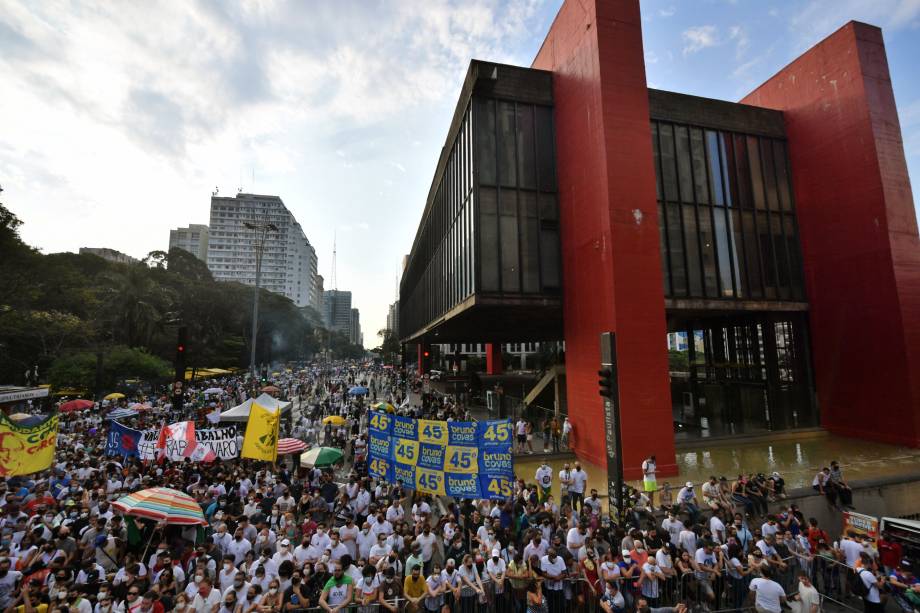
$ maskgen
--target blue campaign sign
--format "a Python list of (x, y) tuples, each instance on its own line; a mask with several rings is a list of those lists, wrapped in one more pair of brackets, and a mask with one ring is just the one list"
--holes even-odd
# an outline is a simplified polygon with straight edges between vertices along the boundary
[(405, 487), (439, 495), (448, 495), (461, 498), (507, 499), (513, 495), (512, 426), (509, 420), (492, 420), (485, 422), (454, 422), (422, 420), (374, 412), (369, 415), (370, 432), (368, 448), (370, 474), (391, 483), (402, 483)]
[(138, 445), (143, 432), (127, 427), (115, 421), (111, 421), (105, 448), (105, 455), (112, 456), (139, 457)]

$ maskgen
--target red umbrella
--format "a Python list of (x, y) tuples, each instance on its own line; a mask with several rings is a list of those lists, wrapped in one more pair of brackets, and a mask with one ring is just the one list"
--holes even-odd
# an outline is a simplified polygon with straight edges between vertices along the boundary
[(61, 412), (69, 412), (91, 408), (94, 406), (94, 402), (83, 399), (77, 399), (62, 404), (59, 408)]

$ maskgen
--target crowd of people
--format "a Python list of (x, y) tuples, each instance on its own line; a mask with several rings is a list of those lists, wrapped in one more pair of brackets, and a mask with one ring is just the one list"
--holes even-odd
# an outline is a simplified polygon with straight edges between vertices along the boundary
[[(285, 373), (273, 379), (280, 397), (295, 402), (282, 433), (311, 443), (340, 445), (345, 451), (346, 463), (333, 469), (304, 468), (283, 460), (272, 464), (239, 459), (210, 462), (143, 462), (137, 459), (104, 457), (108, 413), (115, 404), (63, 416), (54, 466), (46, 473), (0, 481), (0, 610), (20, 613), (260, 613), (319, 611), (463, 613), (560, 613), (574, 609), (610, 613), (683, 613), (687, 608), (721, 610), (755, 607), (759, 612), (780, 613), (783, 607), (815, 613), (822, 594), (833, 589), (862, 597), (867, 611), (876, 612), (886, 594), (908, 612), (920, 587), (903, 560), (877, 556), (885, 548), (846, 534), (835, 543), (819, 523), (783, 501), (785, 485), (780, 475), (739, 475), (735, 481), (714, 477), (699, 487), (689, 481), (675, 493), (657, 482), (654, 455), (643, 462), (643, 486), (629, 491), (629, 503), (621, 518), (613, 517), (579, 461), (565, 462), (559, 471), (544, 462), (533, 475), (518, 474), (508, 500), (458, 500), (432, 496), (368, 476), (366, 466), (368, 403), (380, 398), (415, 418), (470, 419), (468, 409), (436, 394), (409, 395), (418, 382), (388, 368), (342, 366)], [(205, 394), (202, 386), (185, 387), (178, 398), (170, 394), (146, 399), (150, 409), (137, 415), (135, 426), (155, 425), (162, 414), (197, 419), (205, 428), (208, 415), (260, 393), (258, 383), (232, 377), (206, 383), (218, 394)], [(117, 513), (111, 502), (131, 492), (158, 485), (182, 490), (200, 503), (207, 527), (161, 525)], [(549, 423), (550, 446), (563, 437), (563, 425)], [(349, 395), (350, 387), (366, 385), (368, 396)], [(330, 414), (342, 417), (340, 426), (323, 422)], [(831, 477), (817, 485), (829, 490)], [(768, 513), (771, 500), (780, 507)]]

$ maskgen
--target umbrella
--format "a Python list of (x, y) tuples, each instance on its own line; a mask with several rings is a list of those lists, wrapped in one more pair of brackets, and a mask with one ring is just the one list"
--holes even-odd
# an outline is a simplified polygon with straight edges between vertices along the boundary
[(300, 440), (292, 438), (283, 438), (278, 441), (277, 450), (277, 455), (283, 455), (300, 452), (304, 451), (307, 447), (306, 443)]
[(134, 411), (140, 412), (150, 410), (151, 408), (149, 405), (140, 403), (133, 403), (128, 408)]
[(261, 389), (262, 392), (269, 393), (278, 393), (281, 391), (278, 387), (271, 385), (269, 385), (262, 388)]
[(80, 399), (64, 402), (60, 407), (60, 412), (70, 412), (90, 408), (94, 406), (94, 402), (88, 400)]
[(395, 408), (392, 404), (385, 402), (380, 402), (373, 405), (372, 406), (373, 409), (379, 411), (384, 411), (388, 413), (395, 413)]
[(349, 395), (356, 396), (360, 396), (368, 394), (368, 389), (363, 386), (356, 386), (349, 389)]
[(341, 416), (337, 415), (332, 415), (324, 418), (322, 421), (323, 424), (342, 425), (347, 421)]
[(187, 525), (207, 525), (200, 506), (194, 499), (182, 492), (168, 488), (157, 487), (138, 491), (128, 495), (112, 503), (113, 507), (125, 514), (164, 522), (168, 524)]
[(112, 420), (119, 420), (137, 416), (137, 411), (132, 409), (124, 408), (120, 408), (122, 409), (117, 409), (108, 414), (107, 419)]
[(125, 394), (118, 392), (114, 392), (104, 396), (105, 401), (106, 400), (115, 400), (125, 398)]
[(212, 387), (212, 388), (205, 389), (204, 394), (208, 395), (213, 394), (219, 394), (223, 393), (224, 390), (220, 388)]
[(316, 467), (329, 466), (344, 459), (343, 452), (339, 449), (327, 447), (316, 447), (304, 453), (300, 456), (300, 463), (302, 467)]

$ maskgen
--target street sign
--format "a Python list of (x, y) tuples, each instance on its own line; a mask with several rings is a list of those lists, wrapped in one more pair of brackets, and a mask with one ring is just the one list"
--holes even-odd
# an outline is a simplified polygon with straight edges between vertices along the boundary
[(600, 335), (601, 355), (601, 392), (604, 404), (605, 436), (607, 459), (608, 498), (611, 512), (619, 524), (621, 520), (621, 499), (623, 492), (622, 446), (619, 413), (618, 378), (616, 352), (616, 333), (605, 332)]

